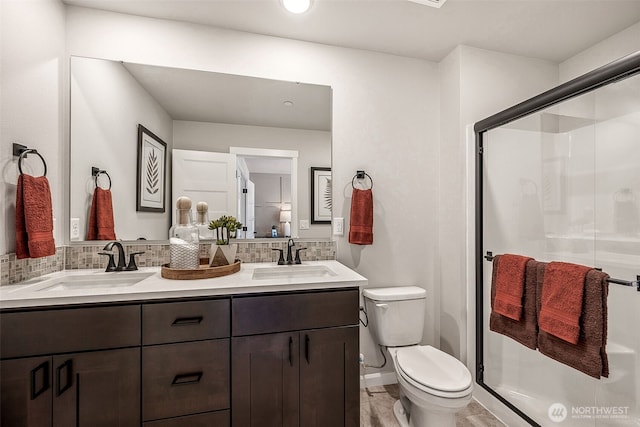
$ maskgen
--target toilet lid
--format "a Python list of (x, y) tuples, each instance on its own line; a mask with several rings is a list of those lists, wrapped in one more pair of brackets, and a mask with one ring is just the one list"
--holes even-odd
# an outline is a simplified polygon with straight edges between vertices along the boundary
[(471, 386), (472, 380), (470, 372), (464, 364), (455, 358), (431, 346), (414, 346), (400, 349), (397, 351), (397, 364), (406, 376), (419, 384), (434, 390), (445, 392), (458, 392), (466, 390)]

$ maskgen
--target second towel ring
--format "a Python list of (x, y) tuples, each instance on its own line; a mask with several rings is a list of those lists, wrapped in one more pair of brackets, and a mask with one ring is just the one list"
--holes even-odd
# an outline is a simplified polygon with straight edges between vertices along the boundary
[(112, 185), (112, 182), (110, 177), (106, 170), (100, 170), (99, 168), (93, 167), (92, 168), (92, 175), (94, 178), (95, 187), (97, 188), (99, 187), (98, 182), (98, 178), (100, 174), (105, 174), (109, 180), (109, 187), (106, 189), (110, 190)]
[(22, 150), (19, 156), (18, 161), (18, 167), (20, 174), (23, 174), (21, 163), (22, 163), (23, 157), (24, 159), (28, 153), (36, 154), (42, 161), (44, 168), (43, 176), (46, 176), (47, 172), (47, 165), (45, 160), (41, 154), (35, 149), (24, 149), (26, 150)]
[(371, 185), (370, 189), (374, 188), (373, 187), (373, 181), (370, 175), (368, 174), (364, 171), (357, 171), (356, 175), (352, 178), (352, 186), (355, 190), (355, 181), (356, 179), (360, 180), (365, 178), (366, 177), (370, 179)]

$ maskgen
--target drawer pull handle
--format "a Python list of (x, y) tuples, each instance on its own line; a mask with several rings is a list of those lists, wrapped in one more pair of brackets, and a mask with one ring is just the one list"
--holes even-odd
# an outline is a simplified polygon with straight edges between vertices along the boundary
[(203, 321), (203, 316), (195, 316), (197, 317), (192, 317), (176, 318), (172, 324), (172, 326), (179, 326), (192, 325), (199, 324)]
[[(31, 400), (35, 399), (47, 390), (50, 386), (49, 361), (46, 361), (41, 364), (32, 370), (30, 375), (31, 383)], [(39, 370), (43, 370), (43, 378), (42, 385), (40, 389), (36, 390), (36, 377)]]
[[(72, 361), (73, 360), (69, 359), (61, 365), (57, 367), (56, 372), (57, 381), (56, 396), (60, 396), (62, 394), (67, 390), (72, 387), (73, 383), (72, 368)], [(66, 372), (65, 384), (62, 387), (62, 379), (61, 374), (64, 369)]]
[(289, 337), (289, 358), (290, 366), (293, 367), (293, 354), (292, 350), (293, 342), (293, 338), (291, 337)]
[(199, 383), (203, 375), (203, 372), (197, 372), (193, 373), (181, 374), (175, 376), (172, 382), (172, 385), (181, 385), (194, 384)]
[(305, 334), (305, 358), (308, 364), (310, 359), (309, 354), (309, 348), (310, 340), (309, 336)]

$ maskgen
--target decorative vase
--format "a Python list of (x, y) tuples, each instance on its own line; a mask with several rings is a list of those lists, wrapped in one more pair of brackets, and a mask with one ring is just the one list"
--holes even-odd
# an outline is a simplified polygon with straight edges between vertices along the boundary
[(199, 269), (199, 244), (198, 229), (191, 221), (191, 200), (187, 197), (179, 197), (176, 203), (176, 216), (177, 222), (169, 229), (170, 255), (170, 268), (179, 269)]
[(237, 250), (238, 244), (230, 244), (224, 245), (212, 244), (210, 250), (209, 266), (213, 267), (233, 264), (235, 261)]

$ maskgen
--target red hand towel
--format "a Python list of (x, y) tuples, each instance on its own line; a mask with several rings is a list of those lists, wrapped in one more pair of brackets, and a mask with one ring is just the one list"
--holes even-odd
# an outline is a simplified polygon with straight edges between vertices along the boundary
[(371, 245), (373, 242), (373, 198), (371, 189), (363, 190), (353, 188), (350, 219), (349, 243), (363, 245)]
[[(523, 294), (522, 313), (520, 320), (515, 320), (492, 311), (490, 315), (490, 330), (509, 337), (531, 349), (537, 349), (538, 332), (536, 302), (538, 266), (540, 263), (531, 258), (526, 264), (525, 275), (525, 282)], [(491, 289), (491, 307), (493, 311), (495, 303), (497, 268), (494, 268), (492, 274), (493, 279)], [(494, 264), (497, 262), (496, 259), (502, 256), (497, 254), (494, 258)]]
[(87, 240), (115, 240), (114, 222), (112, 200), (112, 196), (111, 191), (96, 187), (93, 194), (89, 217)]
[(560, 262), (550, 262), (547, 266), (544, 274), (542, 290), (540, 314), (538, 321), (540, 329), (555, 336), (573, 344), (578, 342), (580, 331), (579, 319), (582, 311), (585, 277), (592, 268), (575, 264)]
[(520, 320), (522, 313), (522, 306), (525, 277), (525, 271), (527, 262), (533, 258), (517, 255), (509, 254), (505, 254), (494, 260), (494, 267), (497, 271), (494, 276), (496, 293), (492, 311), (514, 320)]
[(30, 258), (38, 258), (55, 254), (55, 243), (53, 235), (53, 217), (50, 187), (46, 176), (36, 177), (24, 174), (19, 174), (16, 193), (16, 215), (15, 219), (16, 237), (16, 255), (17, 259)]

